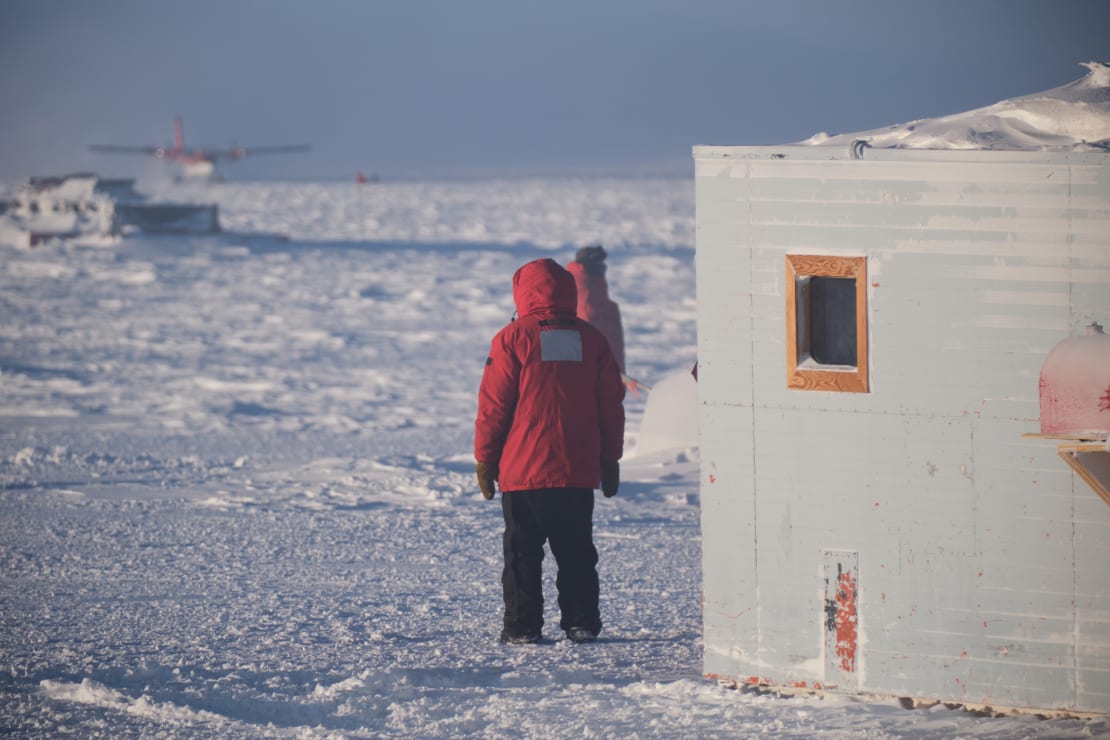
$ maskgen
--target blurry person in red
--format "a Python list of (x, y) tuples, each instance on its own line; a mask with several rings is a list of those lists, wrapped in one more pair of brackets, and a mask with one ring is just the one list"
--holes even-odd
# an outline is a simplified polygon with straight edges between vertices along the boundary
[(626, 373), (623, 328), (619, 307), (609, 296), (606, 274), (607, 266), (606, 262), (607, 254), (601, 245), (590, 245), (578, 250), (574, 260), (568, 264), (567, 268), (574, 277), (578, 295), (576, 309), (577, 316), (596, 328), (601, 332), (608, 342), (621, 373)]
[(512, 277), (512, 291), (519, 317), (494, 336), (480, 385), (475, 433), (478, 484), (485, 498), (491, 500), (500, 486), (504, 520), (502, 584), (505, 608), (501, 641), (514, 644), (539, 642), (543, 624), (542, 563), (546, 541), (556, 561), (560, 626), (573, 642), (593, 642), (600, 631), (598, 556), (591, 531), (595, 489), (600, 486), (606, 497), (616, 495), (619, 484), (619, 460), (623, 452), (624, 416), (622, 375), (608, 343), (599, 331), (576, 316), (577, 290), (572, 275), (548, 257), (524, 264)]

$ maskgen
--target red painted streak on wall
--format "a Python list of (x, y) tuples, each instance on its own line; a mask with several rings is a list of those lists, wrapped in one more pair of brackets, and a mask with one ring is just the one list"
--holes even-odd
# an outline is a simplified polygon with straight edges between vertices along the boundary
[(857, 608), (856, 599), (857, 587), (850, 572), (842, 571), (839, 578), (836, 600), (835, 629), (836, 635), (836, 654), (840, 661), (840, 667), (843, 672), (855, 673), (857, 645)]

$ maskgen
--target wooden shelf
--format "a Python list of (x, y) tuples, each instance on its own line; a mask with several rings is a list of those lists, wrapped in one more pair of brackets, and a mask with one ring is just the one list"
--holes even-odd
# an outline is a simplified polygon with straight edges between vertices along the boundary
[(1104, 502), (1110, 505), (1110, 436), (1106, 433), (1095, 433), (1074, 435), (1025, 433), (1022, 438), (1042, 439), (1067, 442), (1058, 446), (1058, 455), (1073, 471), (1085, 481)]

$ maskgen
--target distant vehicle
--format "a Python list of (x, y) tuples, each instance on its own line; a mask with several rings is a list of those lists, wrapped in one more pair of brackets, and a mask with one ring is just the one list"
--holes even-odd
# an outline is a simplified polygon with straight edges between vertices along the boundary
[(250, 155), (301, 152), (309, 150), (309, 145), (287, 145), (248, 147), (235, 147), (228, 149), (215, 149), (185, 148), (182, 118), (179, 116), (174, 118), (174, 142), (172, 147), (150, 146), (90, 145), (89, 149), (95, 152), (115, 154), (140, 154), (173, 161), (181, 166), (183, 175), (188, 178), (220, 179), (216, 166), (217, 162), (225, 160), (235, 161)]
[(79, 239), (89, 243), (109, 243), (118, 237), (137, 232), (152, 234), (213, 234), (220, 232), (217, 204), (181, 203), (149, 200), (134, 189), (134, 179), (104, 178), (94, 173), (75, 173), (62, 176), (38, 176), (29, 178), (10, 198), (0, 199), (0, 243), (21, 247), (33, 247), (54, 240)]

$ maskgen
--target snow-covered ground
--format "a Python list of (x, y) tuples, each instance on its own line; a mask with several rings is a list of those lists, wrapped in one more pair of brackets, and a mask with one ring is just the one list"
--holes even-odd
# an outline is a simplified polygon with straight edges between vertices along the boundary
[[(944, 706), (907, 710), (894, 698), (776, 696), (724, 687), (701, 677), (698, 458), (685, 418), (654, 428), (637, 456), (645, 399), (628, 397), (628, 446), (620, 495), (595, 509), (605, 627), (600, 642), (575, 647), (558, 633), (551, 578), (545, 643), (524, 647), (500, 646), (500, 510), (476, 491), (471, 451), (476, 392), (489, 341), (513, 313), (508, 280), (519, 265), (540, 255), (568, 260), (579, 246), (599, 240), (610, 252), (610, 289), (623, 311), (630, 374), (650, 384), (688, 372), (695, 355), (693, 189), (691, 181), (554, 179), (426, 184), (222, 184), (169, 196), (218, 201), (226, 234), (209, 237), (129, 237), (107, 246), (50, 244), (36, 249), (0, 248), (0, 730), (22, 736), (329, 737), (756, 737), (1085, 737), (1110, 732), (1106, 719), (989, 718)], [(683, 405), (661, 396), (674, 381), (659, 385), (661, 407), (681, 416)], [(251, 234), (285, 232), (289, 241)]]

